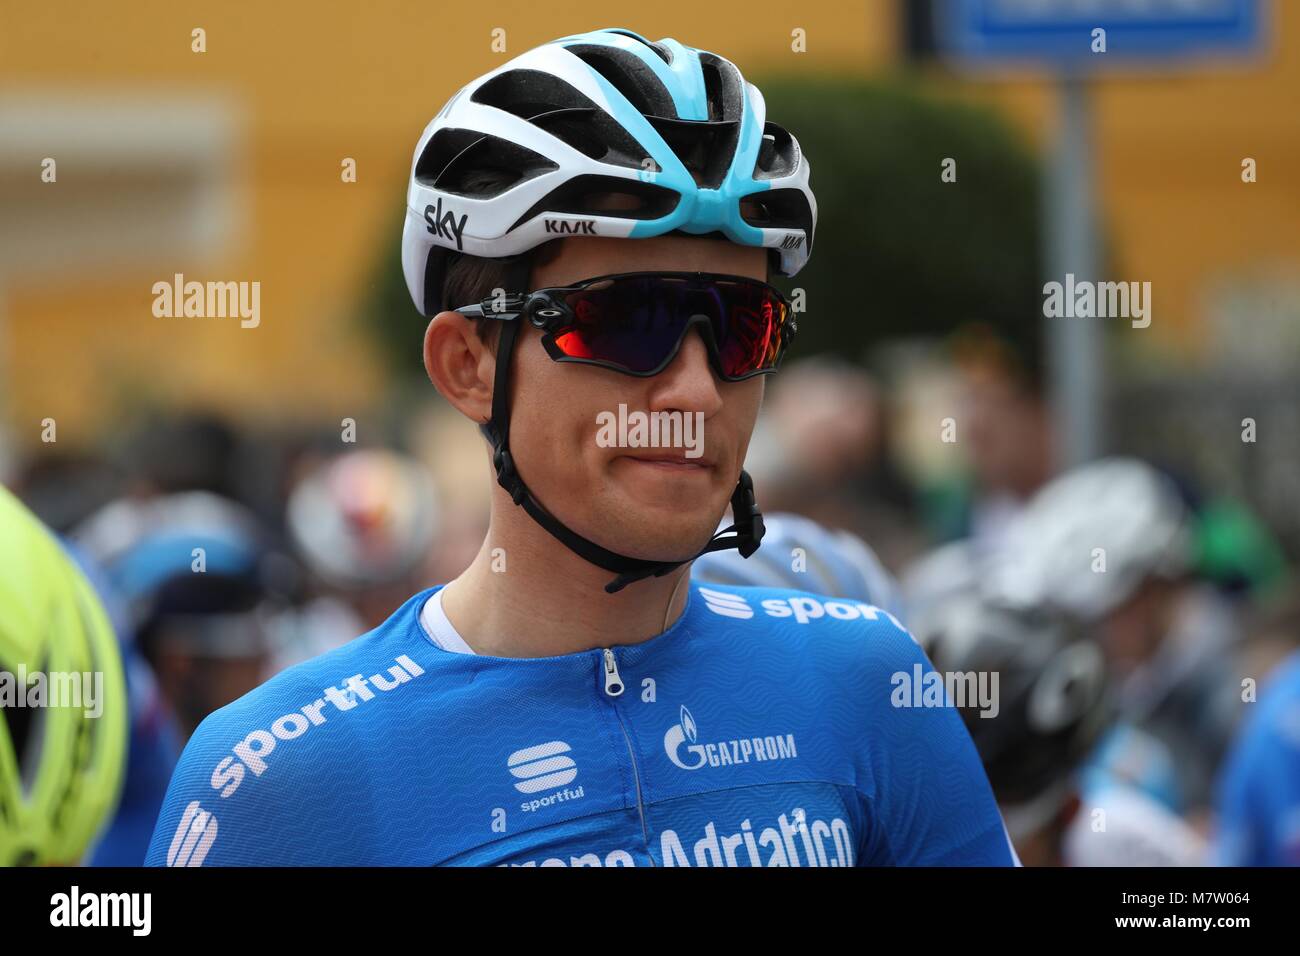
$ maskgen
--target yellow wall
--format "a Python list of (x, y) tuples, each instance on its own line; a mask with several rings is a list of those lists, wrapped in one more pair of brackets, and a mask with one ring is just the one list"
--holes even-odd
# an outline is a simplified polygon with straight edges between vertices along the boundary
[[(645, 16), (605, 3), (446, 4), (405, 2), (323, 3), (294, 0), (274, 3), (22, 4), (0, 37), (0, 89), (17, 96), (57, 96), (91, 104), (103, 93), (222, 93), (231, 102), (239, 131), (233, 192), (246, 216), (217, 251), (199, 261), (159, 252), (127, 268), (102, 269), (77, 282), (77, 263), (66, 264), (65, 277), (0, 278), (1, 408), (19, 445), (34, 441), (40, 418), (57, 417), (62, 441), (95, 435), (123, 396), (149, 396), (169, 404), (210, 403), (254, 421), (274, 417), (325, 422), (363, 413), (381, 392), (379, 368), (348, 319), (381, 253), (391, 247), (411, 151), (423, 125), (460, 84), (506, 59), (490, 49), (491, 29), (504, 26), (510, 56), (557, 35), (603, 26), (626, 25), (654, 39), (667, 35), (723, 53), (749, 72), (871, 73), (897, 60), (894, 3), (659, 3)], [(1294, 4), (1279, 2), (1274, 54), (1264, 66), (1190, 77), (1102, 81), (1096, 102), (1102, 193), (1127, 278), (1152, 279), (1173, 312), (1191, 314), (1182, 300), (1205, 272), (1272, 256), (1295, 265), (1300, 255), (1294, 210), (1300, 209), (1297, 48), (1300, 16)], [(150, 286), (180, 270), (193, 279), (261, 281), (263, 324), (242, 330), (234, 320), (155, 319)], [(961, 83), (931, 73), (937, 91), (999, 103), (1039, 142), (1050, 128), (1052, 101), (1041, 81)], [(1262, 184), (1243, 188), (1237, 170), (1244, 154), (1259, 159)], [(359, 183), (340, 183), (339, 162), (348, 155), (358, 161)], [(208, 53), (190, 53), (190, 30), (199, 25), (207, 30)], [(807, 30), (808, 54), (790, 52), (790, 30)], [(62, 167), (61, 184), (81, 171)]]

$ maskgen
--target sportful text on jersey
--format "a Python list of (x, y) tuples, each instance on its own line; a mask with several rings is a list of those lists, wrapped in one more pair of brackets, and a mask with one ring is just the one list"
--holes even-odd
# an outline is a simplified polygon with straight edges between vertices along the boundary
[(868, 605), (773, 589), (693, 587), (684, 614), (667, 632), (639, 644), (546, 658), (509, 659), (450, 653), (433, 645), (419, 624), (419, 611), (435, 588), (412, 597), (383, 625), (340, 649), (296, 666), (206, 719), (189, 742), (172, 782), (147, 856), (148, 865), (850, 866), (880, 864), (1010, 865), (1015, 862), (977, 754), (953, 708), (892, 708), (892, 675), (929, 662), (895, 619)]

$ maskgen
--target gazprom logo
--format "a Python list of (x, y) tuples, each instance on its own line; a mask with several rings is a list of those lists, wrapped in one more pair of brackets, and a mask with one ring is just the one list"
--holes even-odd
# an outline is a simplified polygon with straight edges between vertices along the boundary
[(566, 742), (552, 741), (516, 751), (509, 756), (508, 765), (510, 772), (516, 779), (514, 786), (521, 793), (530, 794), (543, 790), (559, 788), (573, 781), (577, 774), (576, 762), (567, 755), (572, 749)]
[(772, 735), (699, 743), (697, 726), (688, 709), (683, 705), (680, 710), (678, 723), (669, 728), (664, 738), (665, 752), (672, 763), (683, 770), (697, 770), (706, 765), (713, 767), (757, 761), (779, 760), (797, 758), (797, 751), (793, 734)]
[[(685, 770), (693, 770), (703, 766), (707, 759), (705, 748), (697, 743), (697, 727), (688, 709), (683, 705), (680, 710), (679, 723), (670, 728), (665, 736), (664, 745), (669, 759), (677, 766)], [(682, 744), (688, 740), (691, 744), (685, 750), (693, 756), (691, 764), (684, 762), (679, 753)]]
[(754, 611), (742, 595), (700, 587), (699, 592), (704, 599), (707, 608), (711, 611), (720, 615), (742, 619), (748, 619), (754, 617)]

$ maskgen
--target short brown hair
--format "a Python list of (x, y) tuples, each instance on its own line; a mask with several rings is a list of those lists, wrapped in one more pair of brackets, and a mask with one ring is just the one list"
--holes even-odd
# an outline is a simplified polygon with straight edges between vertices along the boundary
[[(441, 301), (445, 310), (480, 302), (500, 289), (510, 292), (524, 292), (532, 289), (508, 289), (516, 261), (523, 261), (530, 279), (533, 267), (551, 261), (559, 252), (559, 240), (552, 240), (520, 256), (507, 259), (481, 257), (464, 254), (453, 254), (445, 269), (441, 292)], [(469, 173), (457, 187), (471, 194), (490, 194), (514, 184), (513, 176), (496, 169), (486, 168)], [(480, 340), (491, 345), (495, 343), (500, 323), (490, 318), (475, 319), (475, 327)]]
[[(531, 280), (528, 289), (507, 288), (514, 273), (513, 260), (480, 257), (461, 254), (453, 257), (446, 267), (442, 288), (442, 301), (445, 308), (454, 308), (479, 302), (489, 297), (499, 288), (508, 292), (531, 292)], [(551, 261), (558, 255), (560, 239), (556, 238), (519, 257), (527, 267), (527, 275), (531, 278), (533, 268)], [(477, 334), (484, 343), (494, 344), (499, 330), (499, 321), (485, 317), (474, 320)]]

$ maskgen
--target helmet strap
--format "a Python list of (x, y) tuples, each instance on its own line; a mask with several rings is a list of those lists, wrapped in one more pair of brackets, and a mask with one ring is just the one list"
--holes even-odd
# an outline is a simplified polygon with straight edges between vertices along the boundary
[(713, 536), (705, 547), (691, 557), (677, 561), (655, 561), (630, 557), (609, 550), (575, 533), (552, 515), (537, 501), (519, 474), (509, 448), (510, 415), (508, 405), (508, 387), (511, 361), (520, 328), (518, 318), (503, 321), (497, 352), (491, 419), (479, 428), (491, 445), (498, 483), (531, 518), (570, 550), (589, 562), (618, 575), (605, 586), (606, 593), (616, 593), (635, 581), (664, 575), (706, 553), (735, 547), (746, 559), (758, 549), (764, 533), (763, 518), (756, 504), (751, 477), (742, 470), (731, 500), (733, 523)]

